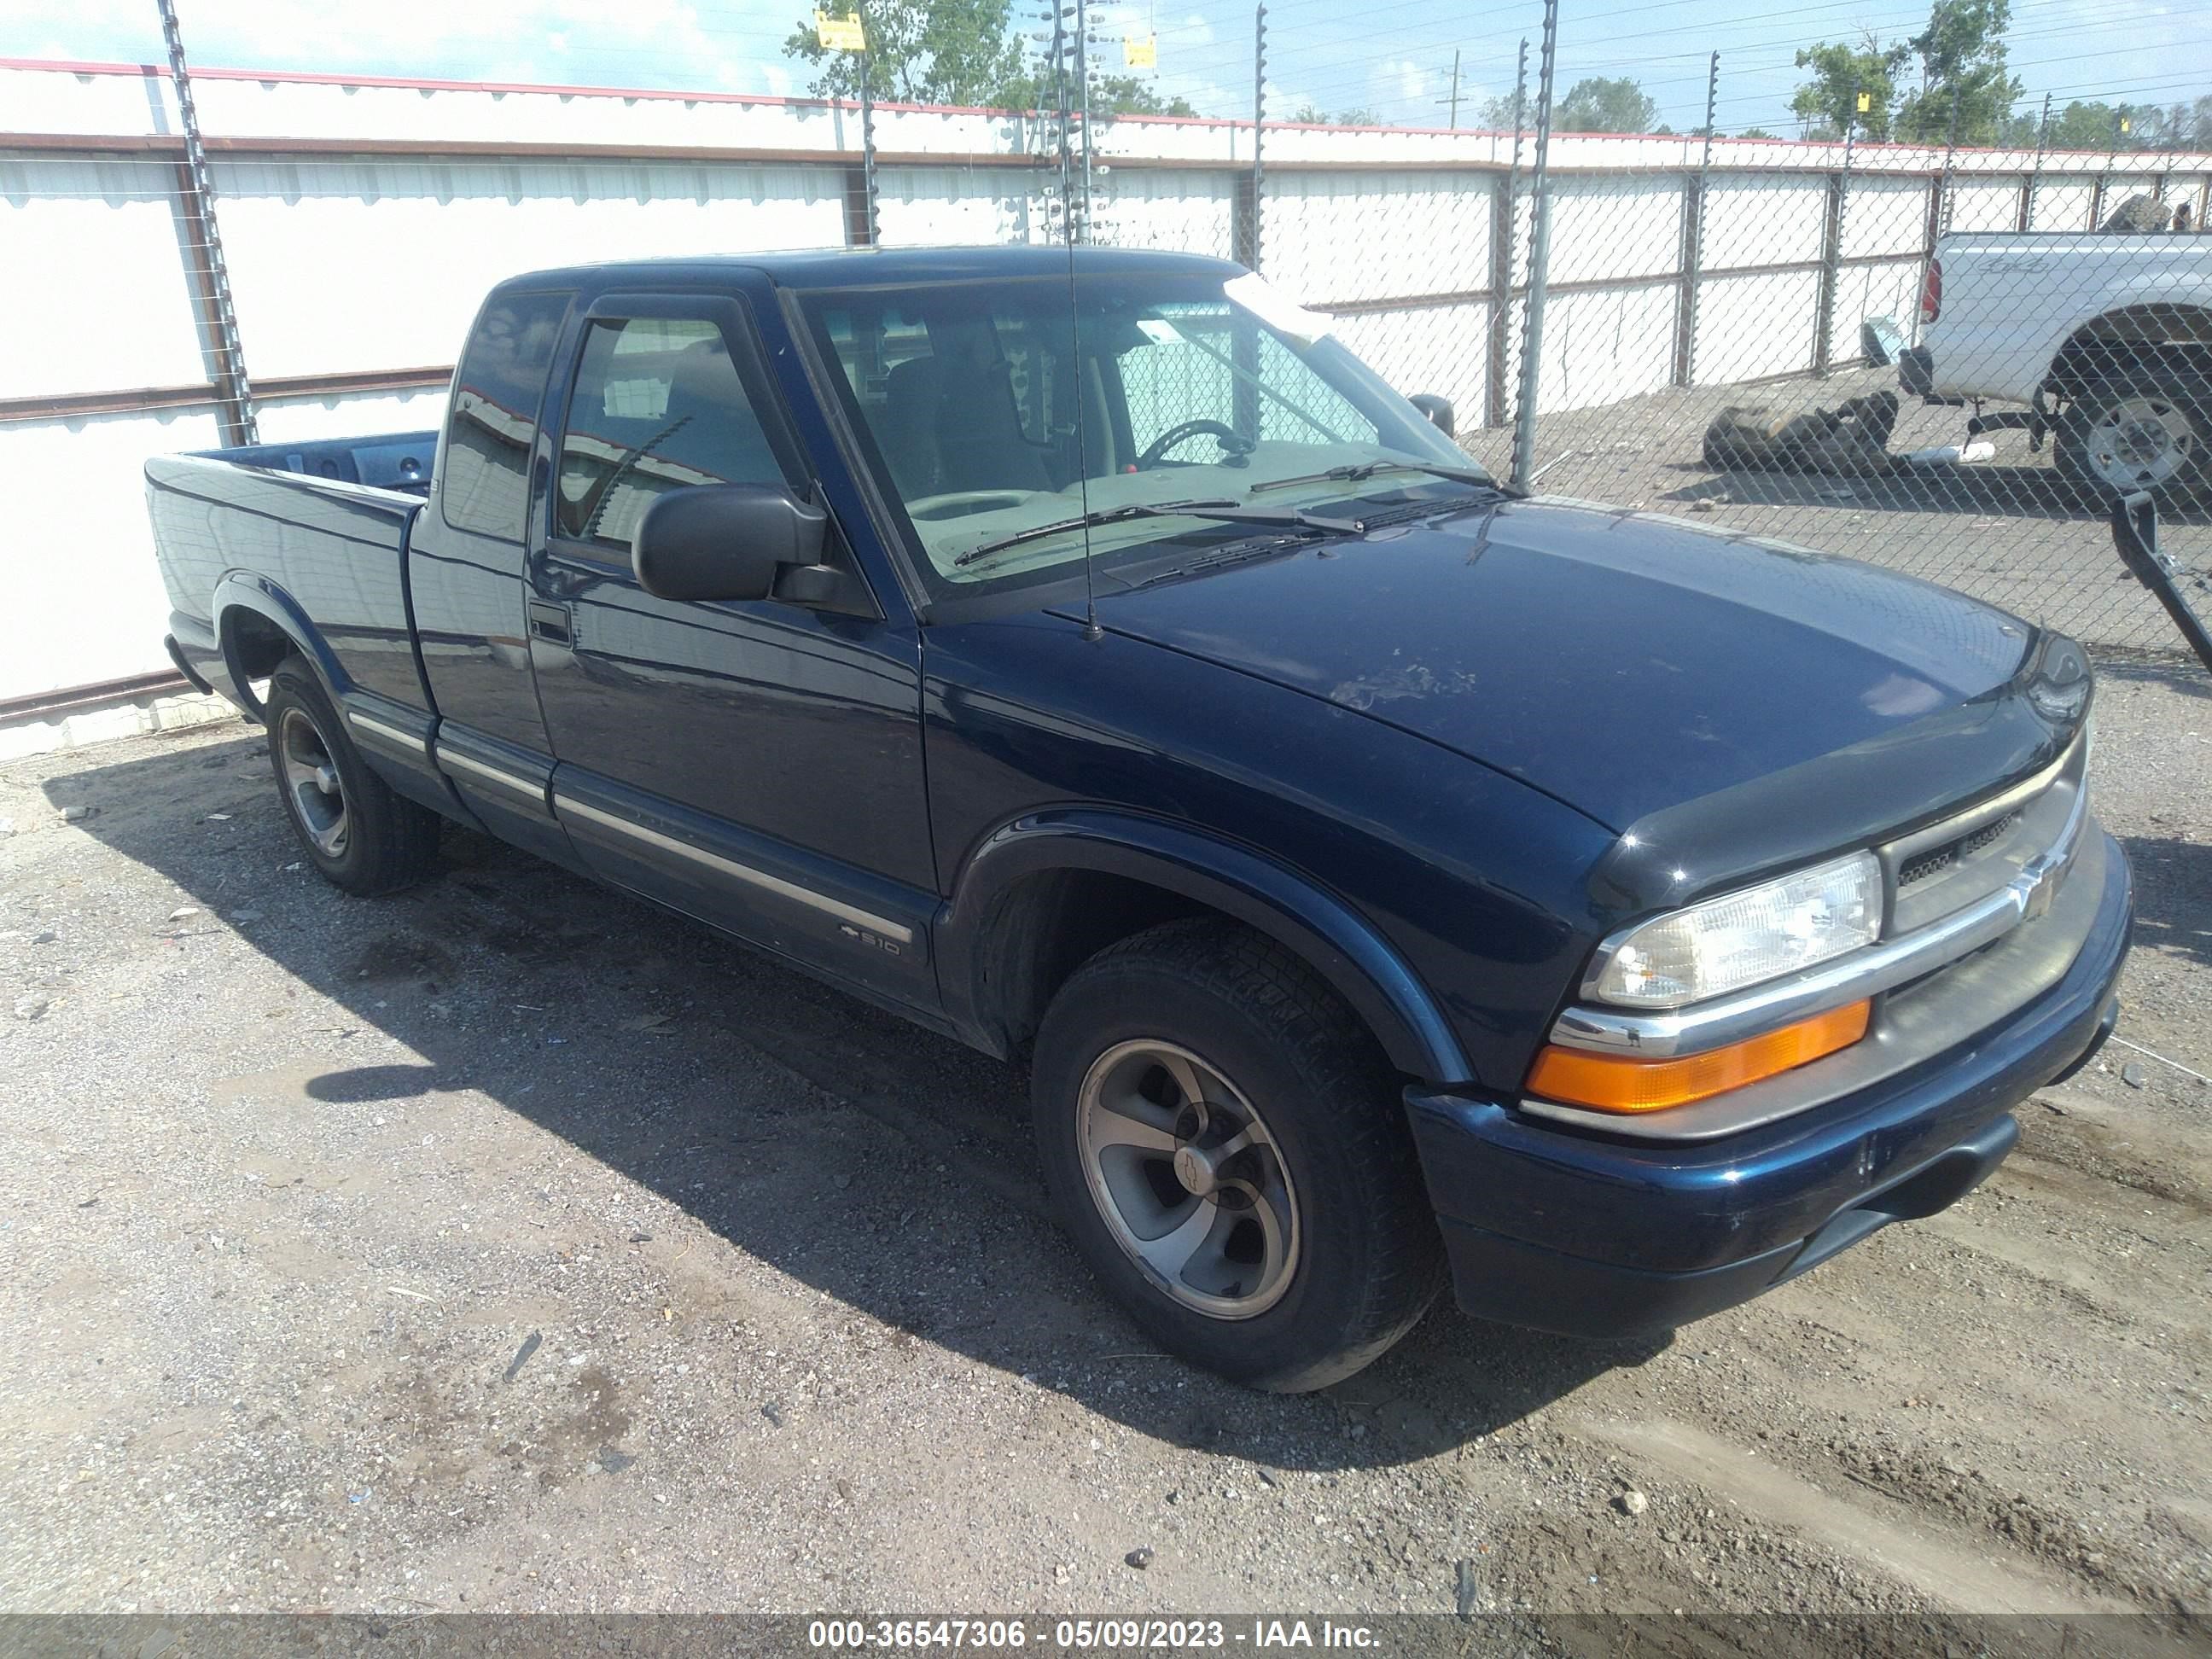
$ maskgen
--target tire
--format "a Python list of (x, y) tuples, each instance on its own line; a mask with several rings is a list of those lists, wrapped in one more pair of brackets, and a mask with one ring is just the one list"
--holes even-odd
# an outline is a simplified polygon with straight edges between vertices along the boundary
[(1107, 1294), (1170, 1352), (1231, 1380), (1264, 1390), (1296, 1393), (1330, 1385), (1375, 1360), (1418, 1322), (1443, 1284), (1443, 1250), (1415, 1158), (1395, 1077), (1366, 1030), (1301, 961), (1269, 940), (1232, 924), (1200, 918), (1164, 924), (1107, 948), (1077, 969), (1052, 1001), (1034, 1045), (1033, 1112), (1043, 1170), (1064, 1225)]
[(273, 673), (264, 705), (272, 768), (285, 813), (309, 860), (335, 887), (364, 897), (398, 891), (421, 880), (434, 865), (441, 822), (437, 813), (398, 794), (368, 766), (319, 683), (302, 659), (294, 655), (281, 663)]
[(2100, 500), (2146, 489), (2162, 504), (2181, 501), (2212, 486), (2212, 390), (2146, 370), (2142, 377), (2118, 376), (2086, 385), (2058, 417), (2054, 432), (2054, 459), (2063, 477)]

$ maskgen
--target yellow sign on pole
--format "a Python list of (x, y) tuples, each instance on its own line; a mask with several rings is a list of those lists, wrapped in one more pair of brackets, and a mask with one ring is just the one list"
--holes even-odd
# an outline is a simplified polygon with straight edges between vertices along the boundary
[(825, 49), (856, 52), (866, 51), (866, 45), (862, 21), (857, 12), (845, 16), (833, 16), (817, 9), (814, 18), (818, 43)]
[(1155, 35), (1148, 34), (1144, 36), (1125, 36), (1123, 42), (1125, 68), (1131, 70), (1157, 70), (1157, 39)]
[(1862, 90), (1856, 95), (1856, 112), (1866, 113), (1870, 112), (1870, 94)]

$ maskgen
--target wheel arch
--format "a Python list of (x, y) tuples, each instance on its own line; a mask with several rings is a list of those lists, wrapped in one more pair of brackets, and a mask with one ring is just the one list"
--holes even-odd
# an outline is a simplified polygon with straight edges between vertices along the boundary
[(237, 704), (256, 720), (264, 718), (264, 706), (252, 690), (252, 682), (266, 678), (287, 655), (298, 654), (306, 660), (335, 703), (351, 683), (324, 637), (296, 600), (283, 587), (252, 573), (231, 572), (217, 584), (212, 606), (218, 648)]
[(969, 1039), (995, 1054), (1017, 1054), (1032, 1038), (1053, 994), (1080, 963), (1120, 938), (1177, 916), (1212, 913), (1249, 927), (1294, 952), (1332, 988), (1368, 1029), (1395, 1069), (1416, 1079), (1466, 1081), (1471, 1069), (1447, 1021), (1401, 955), (1343, 900), (1271, 859), (1188, 829), (1129, 814), (1073, 809), (1032, 814), (1006, 825), (986, 839), (969, 859), (940, 918), (936, 947), (941, 992), (950, 1015)]
[(2046, 390), (2069, 398), (2096, 380), (2176, 362), (2212, 380), (2212, 304), (2179, 301), (2151, 301), (2123, 306), (2103, 313), (2073, 331), (2054, 357)]

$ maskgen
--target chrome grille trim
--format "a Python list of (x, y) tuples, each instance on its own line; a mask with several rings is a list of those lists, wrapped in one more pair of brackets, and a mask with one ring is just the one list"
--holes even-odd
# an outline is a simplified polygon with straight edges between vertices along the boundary
[[(1896, 988), (1990, 945), (2048, 907), (2079, 848), (2088, 811), (2086, 788), (2076, 788), (2065, 824), (2055, 842), (2000, 888), (1930, 925), (1898, 938), (1878, 942), (1811, 969), (1702, 1005), (1659, 1012), (1638, 1012), (1584, 1006), (1571, 1006), (1559, 1017), (1549, 1036), (1554, 1044), (1598, 1052), (1662, 1058), (1718, 1048)], [(1984, 823), (2001, 816), (2014, 791), (1960, 817), (1981, 815)], [(2048, 772), (2021, 787), (2021, 793), (2051, 786)]]

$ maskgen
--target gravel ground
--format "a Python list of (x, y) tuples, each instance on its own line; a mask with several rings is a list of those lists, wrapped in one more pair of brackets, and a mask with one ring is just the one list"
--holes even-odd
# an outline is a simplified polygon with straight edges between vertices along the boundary
[(2200, 676), (2119, 667), (2104, 683), (2096, 790), (2139, 873), (2141, 921), (2121, 1034), (2131, 1048), (2023, 1108), (2024, 1145), (1987, 1188), (1935, 1220), (1894, 1227), (1762, 1301), (1635, 1349), (1574, 1345), (1438, 1314), (1373, 1370), (1317, 1396), (1246, 1394), (1160, 1357), (1101, 1302), (1042, 1211), (1015, 1074), (630, 901), (457, 831), (438, 879), (394, 900), (349, 901), (300, 866), (255, 736), (229, 726), (0, 769), (0, 1610), (1597, 1610), (1715, 1619), (1741, 1611), (2133, 1611), (2183, 1621), (2212, 1606), (2206, 1306), (2212, 1057), (2212, 690)]
[[(2172, 653), (2182, 648), (2175, 629), (2153, 595), (2125, 574), (2115, 552), (2103, 504), (2082, 498), (2053, 468), (2049, 443), (2038, 453), (2021, 428), (1986, 434), (1994, 454), (1979, 463), (1858, 477), (1713, 471), (1700, 458), (1706, 425), (1727, 404), (1762, 406), (1774, 417), (1794, 416), (1896, 387), (1895, 370), (1863, 368), (1757, 385), (1670, 390), (1595, 409), (1547, 414), (1539, 421), (1534, 451), (1540, 490), (1674, 514), (1712, 515), (1737, 528), (1886, 565), (1967, 592), (2106, 648)], [(1904, 398), (1887, 452), (1893, 455), (1964, 441), (1969, 409), (1929, 405)], [(2161, 550), (2192, 571), (2212, 570), (2212, 500), (2161, 511)], [(1510, 471), (1510, 432), (1485, 429), (1468, 434), (1466, 447), (1499, 477)], [(2212, 615), (2212, 585), (2199, 580), (2200, 614)]]

